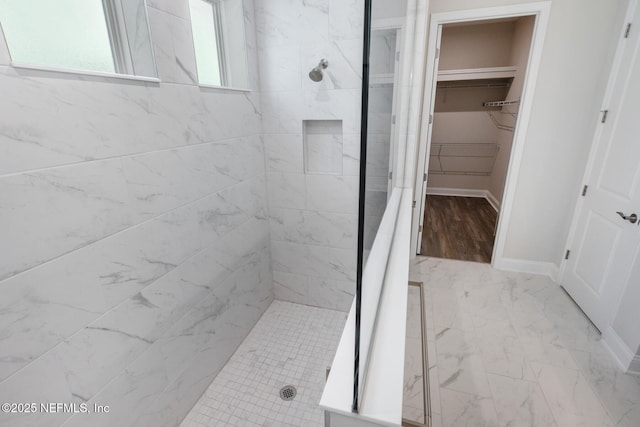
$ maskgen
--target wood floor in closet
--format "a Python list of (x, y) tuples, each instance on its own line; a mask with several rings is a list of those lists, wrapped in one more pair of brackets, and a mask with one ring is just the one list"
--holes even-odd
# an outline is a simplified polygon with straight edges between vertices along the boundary
[(423, 237), (421, 244), (421, 254), (432, 257), (481, 262), (490, 263), (494, 241), (494, 232), (497, 216), (496, 212), (486, 199), (475, 197), (468, 197), (427, 195)]

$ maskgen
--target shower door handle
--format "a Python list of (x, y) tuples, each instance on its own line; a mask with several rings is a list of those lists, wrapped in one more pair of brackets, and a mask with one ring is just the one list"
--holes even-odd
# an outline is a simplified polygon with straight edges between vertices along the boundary
[(632, 224), (636, 223), (638, 219), (637, 215), (634, 213), (630, 214), (632, 215), (626, 216), (623, 212), (617, 211), (619, 212), (615, 212), (624, 220), (625, 220), (629, 221)]

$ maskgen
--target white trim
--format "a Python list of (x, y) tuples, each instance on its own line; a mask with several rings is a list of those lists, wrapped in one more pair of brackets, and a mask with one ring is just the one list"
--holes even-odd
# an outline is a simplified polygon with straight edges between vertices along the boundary
[(498, 260), (494, 260), (493, 267), (500, 270), (511, 271), (530, 274), (535, 274), (547, 276), (557, 283), (558, 273), (558, 266), (551, 262), (545, 262), (525, 260), (510, 258), (504, 258), (504, 257)]
[(626, 372), (631, 370), (633, 364), (633, 371), (640, 373), (640, 359), (626, 344), (618, 335), (613, 328), (610, 327), (602, 333), (601, 341), (605, 347), (610, 353), (621, 369)]
[(462, 189), (458, 188), (436, 187), (428, 187), (425, 194), (430, 195), (455, 196), (460, 197), (470, 197), (485, 198), (495, 211), (499, 213), (500, 207), (500, 202), (496, 198), (489, 190), (477, 189)]
[[(518, 16), (536, 15), (536, 17), (520, 104), (519, 119), (514, 130), (513, 142), (499, 217), (492, 259), (492, 265), (497, 268), (501, 265), (514, 265), (508, 260), (504, 259), (504, 253), (508, 228), (511, 216), (520, 167), (526, 142), (527, 130), (535, 93), (536, 82), (542, 54), (551, 5), (550, 1), (531, 3), (433, 14), (430, 25), (427, 61), (427, 75), (433, 76), (436, 46), (436, 38), (440, 25), (447, 23), (482, 20)], [(422, 126), (419, 151), (417, 162), (418, 168), (415, 178), (416, 200), (420, 192), (420, 204), (424, 204), (424, 192), (422, 178), (425, 171), (426, 160), (429, 149), (427, 142), (429, 129), (428, 118), (432, 105), (432, 94), (435, 89), (435, 83), (432, 78), (424, 92)], [(421, 218), (415, 214), (412, 230), (412, 255), (419, 250), (418, 229)], [(422, 210), (417, 207), (416, 212)]]
[(204, 84), (200, 83), (199, 82), (198, 87), (202, 89), (213, 90), (230, 91), (235, 92), (252, 92), (252, 89), (237, 88), (231, 87), (212, 85)]
[(96, 71), (80, 70), (53, 67), (28, 64), (12, 61), (10, 66), (16, 69), (34, 70), (37, 71), (51, 73), (61, 73), (75, 75), (80, 77), (83, 76), (89, 76), (113, 79), (119, 79), (136, 81), (158, 83), (162, 82), (159, 78), (151, 77), (130, 75)]
[(501, 203), (488, 189), (487, 191), (485, 197), (497, 213), (500, 213)]
[(457, 188), (437, 187), (430, 187), (426, 189), (426, 194), (431, 195), (453, 196), (468, 197), (477, 197), (481, 198), (486, 197), (487, 190), (475, 189), (461, 189)]

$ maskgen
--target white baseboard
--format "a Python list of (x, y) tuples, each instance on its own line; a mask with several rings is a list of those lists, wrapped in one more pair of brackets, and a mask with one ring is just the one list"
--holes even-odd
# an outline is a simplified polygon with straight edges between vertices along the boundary
[(493, 261), (493, 267), (500, 270), (513, 271), (522, 273), (543, 275), (547, 276), (557, 283), (559, 269), (553, 262), (541, 262), (524, 260), (509, 258), (502, 258)]
[(456, 188), (434, 187), (427, 187), (426, 193), (429, 195), (455, 196), (462, 197), (476, 197), (485, 198), (494, 209), (498, 213), (500, 209), (500, 204), (494, 195), (487, 190), (479, 189), (462, 189)]
[(489, 202), (496, 212), (499, 212), (501, 204), (493, 194), (487, 190), (486, 193), (485, 197), (487, 200)]
[(607, 349), (611, 354), (622, 370), (628, 373), (640, 373), (640, 357), (635, 354), (624, 342), (610, 326), (609, 328), (602, 333), (602, 342)]

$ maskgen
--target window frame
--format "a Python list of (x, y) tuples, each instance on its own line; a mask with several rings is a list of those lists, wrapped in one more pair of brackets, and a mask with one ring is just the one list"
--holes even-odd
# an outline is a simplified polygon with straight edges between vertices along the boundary
[[(240, 79), (244, 82), (238, 85), (238, 76), (234, 76), (236, 64), (231, 57), (230, 45), (233, 45), (234, 36), (230, 36), (229, 19), (226, 0), (189, 0), (190, 13), (193, 13), (191, 6), (192, 1), (202, 3), (211, 8), (213, 20), (213, 33), (204, 35), (207, 37), (214, 37), (215, 39), (217, 65), (219, 78), (219, 83), (215, 84), (206, 82), (207, 78), (197, 73), (198, 81), (198, 85), (205, 88), (251, 92), (248, 73), (248, 64), (246, 38), (246, 31), (244, 19), (244, 12), (242, 14), (242, 41), (243, 45), (242, 58), (246, 75)], [(192, 39), (195, 49), (196, 43), (196, 32), (192, 21), (191, 26)], [(244, 11), (243, 1), (239, 0), (239, 4), (243, 11)], [(196, 63), (198, 63), (198, 53), (196, 49), (195, 54)]]
[[(135, 74), (135, 69), (128, 37), (127, 36), (126, 19), (122, 4), (119, 0), (101, 0), (103, 16), (105, 20), (105, 26), (109, 40), (114, 71), (106, 70), (98, 70), (43, 64), (17, 61), (13, 59), (10, 46), (5, 36), (1, 34), (6, 44), (9, 61), (9, 65), (13, 68), (46, 72), (93, 76), (129, 80), (159, 83), (157, 63), (153, 46), (150, 50), (150, 58), (154, 76)], [(145, 22), (150, 44), (152, 44), (152, 38), (146, 1), (141, 1), (144, 6)], [(4, 31), (0, 22), (0, 32)]]
[(134, 75), (134, 69), (129, 46), (125, 24), (124, 14), (121, 3), (115, 0), (102, 0), (103, 11), (110, 42), (113, 62), (116, 73), (123, 74)]

